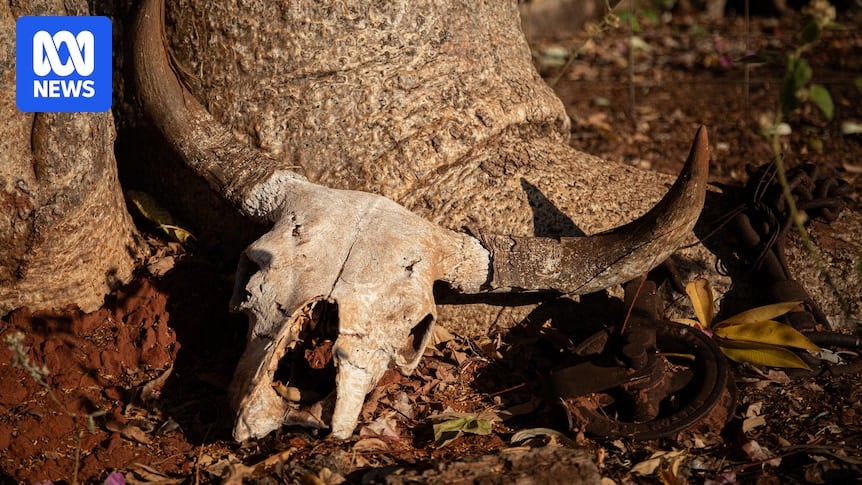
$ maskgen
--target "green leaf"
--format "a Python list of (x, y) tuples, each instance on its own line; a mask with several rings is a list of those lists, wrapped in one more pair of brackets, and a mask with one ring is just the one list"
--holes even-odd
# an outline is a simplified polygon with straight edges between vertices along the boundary
[(626, 9), (621, 11), (617, 14), (621, 24), (625, 24), (627, 23), (631, 25), (632, 32), (637, 33), (641, 32), (641, 28), (636, 16), (631, 10)]
[(812, 136), (805, 141), (809, 149), (818, 154), (822, 154), (823, 152), (824, 144), (822, 139), (816, 136)]
[(818, 351), (821, 349), (801, 333), (789, 325), (769, 320), (752, 323), (745, 323), (723, 327), (715, 330), (715, 335), (728, 340), (776, 345), (784, 347), (791, 347), (814, 351)]
[(705, 330), (711, 327), (714, 312), (714, 300), (712, 291), (708, 281), (702, 277), (692, 281), (687, 284), (685, 290), (691, 301), (697, 318)]
[(658, 11), (654, 9), (650, 8), (644, 8), (641, 12), (644, 19), (649, 23), (655, 25), (660, 23), (660, 19)]
[(857, 89), (862, 90), (862, 76), (858, 77), (857, 76), (854, 80), (854, 83)]
[(803, 29), (800, 35), (800, 40), (802, 44), (810, 44), (815, 42), (820, 38), (821, 29), (817, 22), (812, 19)]
[(462, 416), (445, 421), (433, 425), (435, 444), (438, 448), (444, 446), (457, 438), (463, 433), (468, 433), (480, 435), (486, 435), (491, 434), (493, 425), (491, 421), (486, 419), (480, 419), (473, 416)]
[(810, 81), (812, 75), (812, 71), (810, 65), (805, 59), (793, 56), (789, 56), (787, 68), (782, 84), (780, 95), (780, 102), (782, 114), (787, 117), (797, 106), (799, 102), (797, 96), (798, 91)]
[(725, 327), (727, 326), (748, 323), (755, 323), (770, 320), (789, 312), (801, 304), (801, 301), (793, 301), (789, 302), (782, 302), (754, 308), (734, 315), (716, 324), (715, 328)]
[(817, 84), (812, 84), (809, 89), (809, 98), (823, 113), (827, 119), (831, 119), (834, 112), (834, 106), (832, 98), (828, 90), (823, 85)]
[(792, 73), (793, 85), (794, 93), (803, 88), (810, 80), (812, 76), (812, 70), (807, 60), (803, 58), (796, 58), (792, 65), (793, 68)]
[(739, 363), (748, 363), (770, 367), (789, 368), (797, 368), (811, 370), (809, 366), (802, 361), (798, 356), (789, 350), (777, 347), (739, 348), (726, 347), (722, 345), (720, 349), (729, 359)]

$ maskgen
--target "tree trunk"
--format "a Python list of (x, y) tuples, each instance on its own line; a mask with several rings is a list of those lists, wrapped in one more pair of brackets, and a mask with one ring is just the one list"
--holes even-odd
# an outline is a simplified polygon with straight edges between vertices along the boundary
[[(213, 116), (245, 142), (277, 160), (282, 169), (294, 170), (323, 185), (383, 194), (429, 220), (455, 230), (470, 229), (522, 236), (573, 236), (597, 233), (638, 218), (659, 200), (673, 177), (602, 160), (568, 146), (571, 125), (564, 106), (533, 68), (530, 47), (522, 35), (516, 1), (343, 2), (336, 5), (309, 0), (286, 3), (251, 0), (242, 3), (182, 0), (167, 4), (167, 37), (183, 76), (193, 94)], [(527, 317), (531, 306), (492, 308), (479, 304), (438, 307), (439, 322), (463, 322), (453, 327), (464, 333), (480, 333), (498, 324), (508, 326)], [(715, 257), (701, 244), (678, 252), (683, 278), (695, 277), (714, 265)], [(831, 291), (825, 291), (821, 304), (830, 316), (846, 313)], [(840, 278), (839, 293), (858, 296), (858, 285), (853, 278)], [(730, 278), (711, 271), (712, 284), (724, 291), (731, 286)], [(810, 284), (828, 289), (815, 272)]]
[[(112, 113), (22, 113), (16, 109), (14, 89), (6, 87), (0, 94), (0, 111), (5, 122), (0, 127), (0, 257), (0, 316), (24, 305), (33, 309), (51, 309), (75, 305), (88, 312), (101, 306), (107, 293), (130, 279), (138, 247), (133, 224), (127, 212), (118, 180), (113, 148), (115, 136)], [(23, 2), (14, 7), (6, 3), (0, 5), (0, 44), (7, 50), (0, 71), (5, 86), (15, 86), (15, 20), (22, 15), (84, 15), (88, 13), (86, 1), (58, 1)]]
[[(570, 121), (563, 105), (533, 67), (530, 48), (521, 32), (516, 1), (482, 1), (348, 2), (338, 7), (310, 0), (283, 4), (260, 0), (249, 0), (240, 8), (228, 2), (184, 0), (167, 4), (167, 35), (181, 72), (196, 98), (222, 123), (245, 142), (277, 160), (283, 169), (296, 170), (320, 185), (366, 191), (387, 196), (421, 216), (454, 230), (470, 229), (519, 236), (576, 236), (614, 228), (643, 214), (663, 196), (673, 178), (606, 162), (568, 147)], [(496, 325), (509, 326), (524, 319), (532, 306), (439, 305), (438, 321), (463, 334), (484, 334)]]

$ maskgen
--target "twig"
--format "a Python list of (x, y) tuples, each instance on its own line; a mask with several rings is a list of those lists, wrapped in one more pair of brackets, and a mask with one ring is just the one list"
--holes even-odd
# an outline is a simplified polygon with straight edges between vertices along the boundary
[(635, 134), (637, 131), (637, 125), (636, 102), (635, 98), (636, 94), (634, 83), (634, 12), (633, 1), (629, 0), (630, 11), (632, 16), (629, 23), (630, 31), (628, 51), (628, 56), (629, 92), (631, 112), (630, 114)]
[(792, 222), (800, 238), (802, 244), (807, 253), (811, 256), (845, 313), (850, 314), (850, 305), (846, 298), (839, 292), (832, 276), (821, 256), (817, 253), (800, 216), (788, 182), (779, 140), (778, 126), (783, 120), (780, 106), (776, 114), (772, 127), (770, 142), (780, 184), (782, 188), (782, 193), (788, 208)]
[[(547, 81), (547, 83), (550, 87), (554, 87), (570, 69), (575, 60), (579, 57), (584, 45), (582, 43), (581, 46), (573, 51), (568, 58), (565, 63), (558, 71), (556, 75)], [(616, 24), (616, 21), (612, 21), (611, 19), (616, 19), (616, 14), (612, 12), (613, 7), (609, 1), (605, 1), (606, 14), (603, 18), (596, 31), (591, 34), (596, 35), (607, 31), (611, 26)]]
[(516, 385), (505, 389), (488, 394), (487, 398), (488, 397), (491, 398), (504, 394), (526, 387), (526, 383), (521, 383)]

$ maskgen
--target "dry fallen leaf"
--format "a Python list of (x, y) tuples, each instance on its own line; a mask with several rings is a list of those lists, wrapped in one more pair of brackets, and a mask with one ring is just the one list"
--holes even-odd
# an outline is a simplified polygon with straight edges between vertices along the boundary
[(288, 449), (274, 454), (260, 461), (251, 467), (251, 468), (257, 472), (275, 467), (277, 465), (282, 464), (286, 464), (292, 455), (297, 451), (292, 447)]
[(773, 458), (771, 451), (764, 447), (760, 446), (758, 442), (754, 440), (752, 440), (742, 445), (742, 449), (752, 462), (763, 462), (777, 468), (781, 463), (781, 458), (779, 457)]
[(714, 297), (710, 286), (707, 279), (702, 278), (698, 278), (686, 285), (685, 290), (689, 297), (694, 308), (695, 314), (699, 322), (707, 329), (711, 326), (714, 313)]
[(183, 478), (177, 478), (166, 475), (155, 469), (143, 464), (135, 463), (128, 470), (124, 475), (125, 480), (128, 485), (171, 485), (180, 484), (186, 480)]
[(146, 402), (154, 398), (158, 398), (161, 390), (164, 386), (165, 383), (170, 376), (173, 370), (173, 365), (171, 365), (157, 377), (149, 381), (142, 386), (140, 396), (142, 401)]
[(766, 425), (766, 422), (764, 416), (755, 416), (749, 417), (743, 420), (742, 427), (742, 432), (746, 433), (758, 427)]
[(400, 437), (396, 420), (390, 416), (381, 416), (376, 419), (367, 425), (362, 427), (359, 432), (360, 437), (367, 437), (382, 438), (391, 441), (399, 441)]
[(678, 469), (681, 460), (685, 458), (686, 452), (682, 450), (676, 451), (658, 451), (653, 453), (648, 459), (634, 465), (631, 470), (631, 473), (643, 476), (653, 475), (659, 467), (664, 463), (670, 463), (671, 467)]
[(151, 441), (150, 437), (139, 427), (131, 424), (122, 424), (110, 419), (105, 425), (105, 428), (110, 431), (119, 433), (124, 438), (143, 444), (149, 444)]
[(307, 473), (301, 477), (300, 482), (303, 485), (336, 485), (347, 482), (343, 476), (336, 472), (334, 472), (329, 469), (324, 467), (315, 475), (311, 473)]
[(435, 347), (442, 343), (451, 341), (455, 339), (455, 336), (450, 332), (442, 325), (434, 325), (431, 331), (431, 335), (429, 341), (429, 346)]
[(762, 414), (763, 402), (759, 401), (749, 405), (746, 409), (745, 414), (745, 418), (754, 417)]
[(383, 440), (379, 438), (372, 437), (370, 438), (363, 438), (359, 440), (352, 446), (352, 450), (357, 451), (388, 451), (390, 448), (388, 444)]

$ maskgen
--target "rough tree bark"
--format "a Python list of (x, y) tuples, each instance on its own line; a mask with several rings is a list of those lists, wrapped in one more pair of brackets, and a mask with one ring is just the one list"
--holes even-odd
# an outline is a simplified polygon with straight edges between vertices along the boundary
[[(531, 68), (529, 48), (518, 34), (516, 2), (456, 2), (442, 9), (433, 2), (412, 3), (409, 9), (369, 5), (362, 11), (297, 2), (286, 3), (254, 1), (222, 7), (219, 2), (181, 1), (168, 5), (168, 35), (179, 62), (187, 68), (195, 96), (240, 138), (323, 184), (380, 192), (447, 227), (483, 226), (526, 235), (558, 236), (597, 232), (633, 218), (661, 197), (667, 177), (615, 165), (612, 171), (602, 160), (567, 148), (568, 119), (561, 104)], [(6, 88), (1, 95), (7, 122), (3, 127), (2, 199), (0, 205), (0, 314), (20, 304), (47, 307), (76, 303), (92, 309), (113, 284), (126, 278), (130, 269), (131, 228), (116, 185), (111, 150), (75, 152), (55, 143), (54, 156), (43, 150), (45, 163), (35, 165), (29, 137), (37, 117), (15, 111), (12, 89)], [(25, 13), (55, 12), (84, 13), (86, 4), (45, 0), (3, 9), (5, 60), (2, 70), (6, 87), (14, 85), (13, 19)], [(112, 134), (110, 115), (57, 115), (48, 130), (58, 140), (60, 125), (84, 137), (74, 123), (102, 128), (91, 131), (96, 147), (109, 147)], [(114, 16), (115, 30), (121, 33), (136, 3), (129, 0), (112, 3), (96, 1), (95, 13)], [(479, 317), (474, 330), (485, 330), (487, 307), (457, 308), (462, 320)], [(56, 173), (78, 174), (79, 191), (45, 179)], [(524, 311), (494, 309), (493, 321), (521, 321)], [(99, 215), (73, 231), (59, 222), (79, 219), (87, 210)], [(126, 127), (137, 123), (127, 106), (114, 106)], [(164, 192), (180, 198), (188, 183), (178, 182)], [(122, 68), (122, 37), (116, 37), (115, 54)], [(196, 192), (188, 198), (211, 202), (213, 195)], [(831, 298), (823, 284), (818, 284), (815, 297)], [(836, 277), (856, 286), (853, 272)], [(118, 70), (114, 78), (122, 88), (123, 73)], [(53, 171), (35, 171), (37, 166), (54, 166)], [(70, 263), (94, 261), (69, 270)], [(162, 177), (162, 182), (175, 182), (179, 177)]]
[[(383, 194), (437, 224), (457, 230), (466, 227), (524, 236), (567, 236), (591, 234), (614, 227), (641, 215), (661, 197), (672, 178), (601, 160), (568, 147), (570, 121), (561, 103), (533, 69), (529, 47), (520, 32), (516, 2), (383, 2), (331, 6), (309, 1), (286, 4), (249, 0), (240, 8), (221, 2), (185, 0), (167, 5), (169, 42), (194, 94), (215, 117), (246, 142), (319, 184)], [(489, 308), (485, 305), (440, 306), (438, 322), (458, 322), (456, 329), (469, 333), (486, 333), (492, 323), (509, 325), (524, 320), (530, 307)], [(849, 313), (823, 279), (820, 269), (805, 254), (793, 260), (800, 279), (813, 286), (813, 295), (839, 323), (862, 310), (855, 302)], [(714, 271), (714, 256), (697, 244), (678, 258), (685, 277), (708, 273), (721, 292), (732, 284)], [(860, 284), (852, 263), (834, 265), (840, 294), (858, 295)], [(827, 255), (825, 259), (845, 261), (854, 257), (851, 253)], [(848, 218), (850, 231), (859, 222), (856, 216)]]
[(75, 305), (88, 312), (102, 306), (104, 295), (130, 279), (137, 250), (134, 227), (127, 212), (118, 180), (113, 148), (115, 137), (114, 121), (111, 113), (21, 113), (15, 106), (15, 21), (21, 15), (76, 15), (89, 14), (85, 1), (40, 1), (0, 4), (0, 45), (4, 51), (0, 66), (3, 88), (0, 92), (0, 115), (5, 120), (0, 126), (0, 316), (22, 305), (41, 310)]
[[(433, 222), (459, 231), (463, 226), (522, 236), (572, 236), (608, 229), (635, 218), (659, 200), (666, 190), (657, 175), (626, 169), (609, 174), (599, 159), (567, 148), (569, 120), (562, 105), (532, 67), (529, 48), (521, 35), (516, 2), (466, 2), (356, 3), (337, 7), (313, 2), (275, 3), (252, 0), (239, 9), (226, 4), (190, 0), (167, 5), (168, 38), (196, 98), (244, 141), (322, 185), (384, 194)], [(495, 319), (508, 325), (525, 317), (525, 307), (460, 306), (439, 308), (441, 319), (467, 333), (484, 334)], [(645, 181), (641, 197), (619, 201), (618, 189), (637, 177)]]

